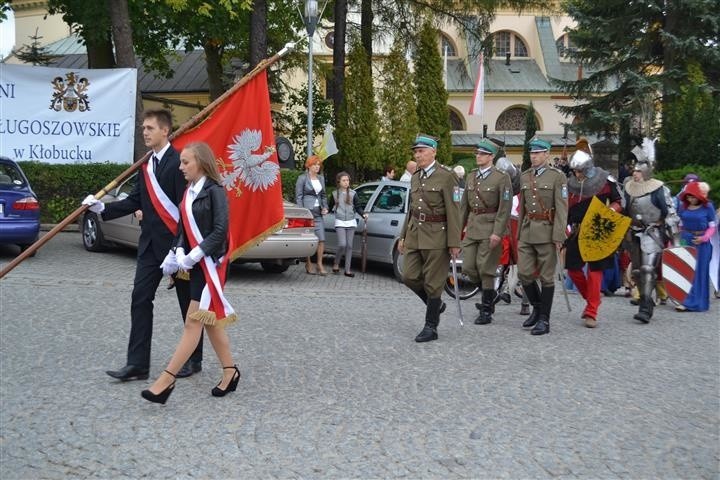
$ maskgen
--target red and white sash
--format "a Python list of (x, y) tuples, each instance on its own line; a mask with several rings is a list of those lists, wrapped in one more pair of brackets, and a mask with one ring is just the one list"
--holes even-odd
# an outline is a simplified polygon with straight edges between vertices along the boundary
[[(218, 268), (210, 256), (206, 254), (198, 263), (202, 268), (206, 283), (201, 295), (200, 310), (190, 315), (190, 318), (198, 320), (205, 324), (223, 326), (233, 322), (238, 318), (235, 312), (223, 293), (223, 289), (225, 281), (225, 274), (228, 262), (221, 260)], [(192, 213), (192, 202), (188, 202), (188, 193), (191, 187), (189, 185), (184, 194), (180, 207), (184, 214), (182, 218), (184, 230), (190, 244), (190, 249), (194, 248), (202, 242), (203, 238)]]
[(146, 162), (143, 166), (143, 173), (151, 202), (155, 210), (168, 229), (175, 235), (177, 234), (177, 227), (180, 217), (178, 208), (165, 193), (158, 183), (154, 170), (150, 166), (150, 162)]

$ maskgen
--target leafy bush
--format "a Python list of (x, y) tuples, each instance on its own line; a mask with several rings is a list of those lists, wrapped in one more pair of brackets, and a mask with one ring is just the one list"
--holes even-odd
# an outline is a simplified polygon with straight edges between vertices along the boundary
[(655, 172), (655, 177), (667, 183), (673, 194), (676, 195), (680, 190), (682, 186), (682, 180), (686, 174), (693, 173), (699, 176), (700, 180), (709, 184), (710, 188), (709, 196), (716, 208), (720, 206), (720, 166), (702, 166), (689, 164), (680, 168)]
[(89, 194), (97, 192), (124, 171), (129, 165), (105, 163), (79, 164), (51, 164), (32, 161), (18, 162), (28, 179), (41, 204), (41, 223), (58, 223), (79, 207), (83, 198)]
[(281, 177), (281, 181), (283, 196), (284, 199), (290, 202), (295, 203), (295, 190), (297, 179), (304, 171), (290, 169), (280, 168)]

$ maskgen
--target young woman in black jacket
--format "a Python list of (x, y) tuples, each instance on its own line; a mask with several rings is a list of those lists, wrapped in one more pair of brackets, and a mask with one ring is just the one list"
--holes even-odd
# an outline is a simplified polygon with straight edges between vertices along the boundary
[(235, 391), (240, 378), (240, 372), (233, 360), (228, 336), (223, 328), (238, 318), (222, 292), (223, 288), (227, 263), (222, 261), (227, 249), (228, 207), (225, 189), (221, 186), (213, 152), (206, 143), (198, 142), (186, 146), (180, 154), (180, 168), (188, 183), (180, 208), (180, 221), (173, 249), (168, 253), (161, 267), (166, 275), (180, 270), (190, 273), (190, 303), (183, 334), (167, 367), (150, 388), (142, 392), (143, 398), (156, 403), (165, 403), (175, 387), (175, 375), (194, 351), (204, 327), (223, 368), (223, 378), (211, 391), (212, 396), (223, 396), (231, 391)]

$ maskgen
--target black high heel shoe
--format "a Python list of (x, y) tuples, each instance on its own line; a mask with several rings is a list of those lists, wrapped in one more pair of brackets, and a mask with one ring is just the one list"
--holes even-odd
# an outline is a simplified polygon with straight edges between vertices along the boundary
[(165, 369), (164, 372), (172, 376), (174, 380), (171, 384), (158, 394), (154, 394), (148, 389), (142, 391), (141, 394), (143, 398), (151, 402), (156, 403), (165, 404), (170, 395), (174, 389), (175, 383), (176, 375), (172, 373)]
[(223, 367), (223, 369), (234, 369), (235, 371), (231, 380), (225, 390), (220, 389), (219, 387), (222, 382), (222, 379), (217, 386), (213, 388), (211, 392), (212, 396), (217, 397), (223, 397), (228, 393), (236, 390), (241, 375), (237, 365), (230, 367)]

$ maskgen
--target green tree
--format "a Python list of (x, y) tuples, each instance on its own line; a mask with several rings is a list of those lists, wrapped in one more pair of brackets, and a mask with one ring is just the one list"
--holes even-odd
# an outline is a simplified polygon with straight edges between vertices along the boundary
[[(288, 138), (292, 143), (296, 153), (303, 152), (301, 157), (305, 158), (307, 139), (307, 106), (308, 92), (306, 83), (296, 90), (290, 90), (284, 102), (284, 107), (283, 111), (275, 115), (276, 130), (286, 132)], [(323, 135), (325, 125), (333, 120), (333, 113), (332, 102), (323, 97), (316, 83), (313, 83), (313, 139)], [(299, 160), (297, 164), (299, 168), (304, 168)]]
[(63, 19), (82, 40), (86, 47), (88, 59), (88, 68), (112, 68), (116, 66), (111, 35), (111, 20), (107, 1), (89, 2), (82, 0), (48, 0), (48, 11), (52, 14), (62, 14)]
[[(677, 168), (690, 164), (716, 166), (720, 157), (720, 96), (713, 97), (705, 76), (697, 64), (689, 64), (688, 69), (688, 83), (680, 87), (679, 94), (665, 104), (664, 118), (658, 150), (658, 154), (662, 159), (658, 166), (664, 169)], [(660, 154), (668, 151), (667, 155)]]
[[(629, 2), (625, 0), (565, 0), (563, 7), (576, 23), (576, 27), (567, 30), (577, 48), (569, 55), (590, 73), (582, 80), (558, 82), (561, 87), (578, 101), (576, 105), (559, 107), (560, 112), (582, 120), (576, 127), (578, 131), (604, 134), (616, 132), (624, 120), (636, 124), (645, 119), (639, 126), (644, 136), (655, 136), (657, 129), (656, 121), (658, 108), (664, 117), (665, 106), (687, 81), (689, 64), (695, 62), (708, 80), (708, 85), (716, 93), (720, 79), (720, 19), (715, 0), (641, 0)], [(664, 155), (676, 156), (675, 152), (667, 150), (657, 158), (662, 165)], [(620, 152), (621, 158), (625, 158), (628, 152)]]
[(47, 52), (47, 48), (40, 46), (40, 41), (43, 37), (38, 35), (38, 29), (36, 28), (35, 34), (29, 37), (32, 41), (31, 45), (24, 44), (15, 54), (19, 59), (28, 64), (45, 66), (49, 65), (52, 58)]
[(371, 68), (368, 63), (365, 51), (360, 42), (354, 42), (348, 55), (349, 68), (345, 81), (345, 93), (336, 130), (339, 152), (339, 159), (343, 168), (348, 170), (356, 181), (361, 181), (369, 179), (371, 175), (377, 174), (382, 169), (382, 159), (380, 155), (378, 117)]
[(414, 78), (414, 83), (416, 91), (416, 108), (418, 119), (418, 125), (421, 132), (434, 136), (439, 140), (437, 158), (441, 163), (448, 164), (452, 161), (449, 112), (447, 104), (449, 97), (444, 85), (443, 74), (443, 66), (438, 44), (438, 31), (427, 21), (420, 32), (413, 58), (415, 67)]
[(412, 156), (410, 149), (413, 140), (418, 131), (418, 120), (413, 89), (407, 88), (412, 82), (412, 75), (409, 69), (405, 54), (406, 49), (402, 41), (396, 41), (384, 63), (382, 71), (383, 88), (380, 93), (382, 150), (384, 162), (393, 165), (401, 172), (406, 163)]
[(523, 148), (523, 156), (522, 169), (523, 171), (530, 167), (529, 143), (535, 135), (537, 130), (537, 120), (534, 107), (532, 102), (530, 102), (526, 111), (525, 130), (525, 138)]

